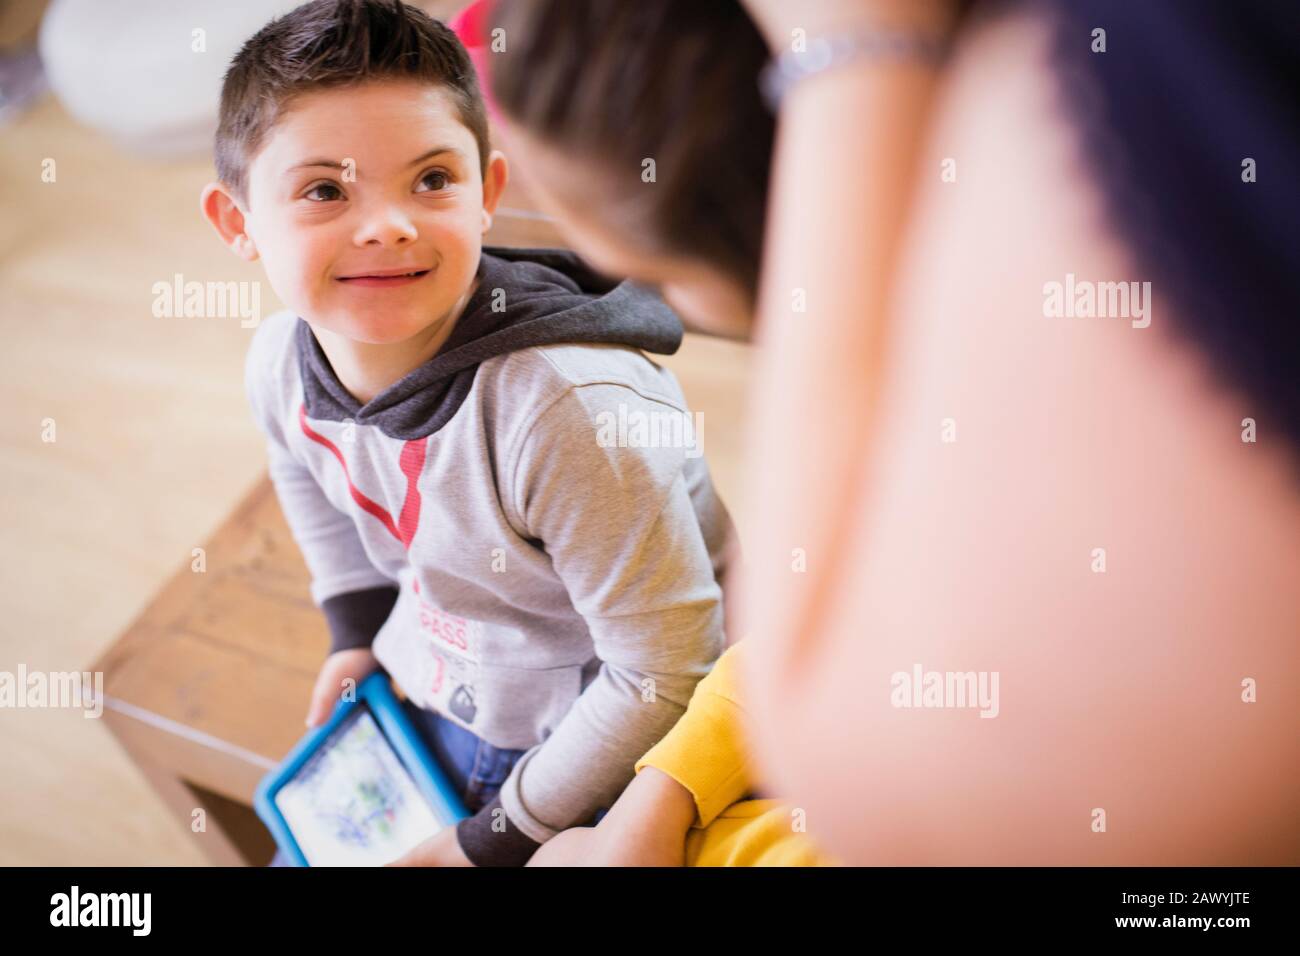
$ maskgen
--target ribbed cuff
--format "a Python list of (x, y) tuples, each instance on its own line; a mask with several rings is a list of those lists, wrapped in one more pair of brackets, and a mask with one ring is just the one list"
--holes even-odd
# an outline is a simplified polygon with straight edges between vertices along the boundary
[(377, 633), (389, 616), (398, 596), (398, 588), (390, 586), (382, 586), (338, 594), (325, 600), (321, 605), (329, 627), (331, 640), (329, 653), (334, 653), (341, 650), (370, 647)]
[(541, 845), (528, 836), (510, 820), (501, 805), (499, 794), (475, 814), (459, 822), (456, 830), (458, 843), (468, 859), (476, 866), (494, 867), (523, 866)]

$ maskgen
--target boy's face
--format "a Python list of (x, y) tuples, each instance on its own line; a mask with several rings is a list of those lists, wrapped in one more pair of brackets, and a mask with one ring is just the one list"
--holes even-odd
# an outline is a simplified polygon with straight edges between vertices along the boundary
[(472, 292), (484, 234), (488, 228), (506, 178), (504, 157), (494, 151), (483, 176), (475, 137), (461, 121), (453, 98), (444, 89), (407, 81), (380, 81), (354, 87), (315, 91), (294, 99), (249, 164), (247, 202), (242, 218), (243, 243), (231, 243), (247, 258), (262, 258), (269, 282), (286, 305), (311, 324), (357, 342), (380, 344), (400, 342), (454, 320)]

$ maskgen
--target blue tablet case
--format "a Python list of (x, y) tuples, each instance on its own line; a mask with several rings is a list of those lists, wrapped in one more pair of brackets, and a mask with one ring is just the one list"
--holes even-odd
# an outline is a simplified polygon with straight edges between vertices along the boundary
[(347, 722), (357, 708), (366, 708), (377, 723), (384, 737), (412, 778), (417, 788), (427, 801), (435, 818), (445, 826), (452, 826), (469, 815), (452, 785), (403, 711), (386, 674), (381, 670), (371, 674), (358, 685), (355, 701), (341, 701), (325, 724), (311, 731), (300, 740), (276, 769), (261, 780), (254, 795), (254, 808), (272, 834), (281, 850), (299, 866), (309, 865), (275, 799), (279, 790), (294, 777), (334, 732)]

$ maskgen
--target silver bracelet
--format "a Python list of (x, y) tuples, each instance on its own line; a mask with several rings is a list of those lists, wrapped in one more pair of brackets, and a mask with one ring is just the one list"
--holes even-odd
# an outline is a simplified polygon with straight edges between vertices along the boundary
[(887, 59), (916, 60), (926, 63), (942, 63), (949, 45), (949, 37), (915, 29), (882, 26), (852, 33), (831, 35), (808, 40), (807, 50), (799, 51), (792, 48), (773, 58), (760, 73), (759, 86), (767, 105), (774, 113), (791, 87), (804, 78), (864, 59)]

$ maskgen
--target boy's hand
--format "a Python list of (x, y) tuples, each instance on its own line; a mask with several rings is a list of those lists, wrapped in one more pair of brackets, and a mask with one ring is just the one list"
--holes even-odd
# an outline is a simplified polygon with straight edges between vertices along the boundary
[(538, 848), (525, 866), (575, 866), (594, 865), (594, 857), (601, 855), (599, 845), (603, 840), (602, 835), (598, 834), (599, 824), (595, 827), (574, 827), (562, 831)]
[(685, 834), (648, 832), (644, 829), (627, 830), (605, 824), (604, 820), (595, 827), (575, 827), (563, 831), (542, 845), (529, 860), (526, 866), (633, 866), (678, 867), (685, 865)]
[(350, 677), (356, 683), (350, 687), (354, 691), (363, 679), (379, 666), (370, 648), (357, 648), (338, 651), (328, 656), (322, 666), (313, 691), (306, 719), (307, 727), (318, 727), (327, 720), (345, 690), (344, 681)]
[(398, 859), (385, 865), (397, 867), (429, 867), (474, 866), (461, 850), (454, 826), (445, 828), (420, 844)]
[(672, 777), (653, 766), (647, 766), (637, 775), (596, 827), (575, 827), (563, 831), (541, 846), (528, 862), (527, 866), (639, 866), (678, 867), (686, 865), (686, 835), (697, 814), (693, 796)]

